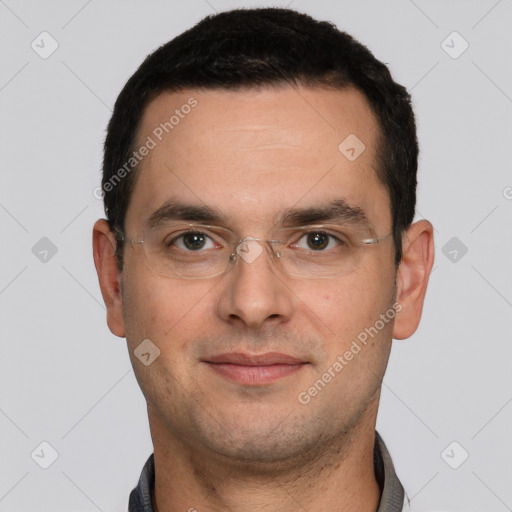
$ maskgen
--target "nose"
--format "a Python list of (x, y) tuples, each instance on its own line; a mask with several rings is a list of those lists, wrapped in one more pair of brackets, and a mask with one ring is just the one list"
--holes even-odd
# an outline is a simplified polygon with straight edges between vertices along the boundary
[(280, 323), (285, 322), (291, 318), (295, 306), (295, 296), (285, 282), (285, 277), (279, 272), (270, 259), (275, 256), (268, 244), (249, 237), (241, 242), (236, 249), (237, 262), (223, 280), (224, 284), (218, 302), (218, 313), (224, 321), (232, 324), (239, 323), (251, 328), (261, 328), (266, 323)]

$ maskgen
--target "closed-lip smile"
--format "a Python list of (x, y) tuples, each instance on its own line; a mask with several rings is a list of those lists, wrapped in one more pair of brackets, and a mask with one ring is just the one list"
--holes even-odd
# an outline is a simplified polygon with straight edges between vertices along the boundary
[(308, 362), (286, 354), (274, 352), (270, 352), (261, 354), (249, 354), (238, 352), (220, 354), (206, 358), (202, 361), (207, 363), (214, 371), (229, 380), (234, 381), (240, 384), (256, 386), (259, 385), (268, 385), (274, 381), (292, 374), (303, 368)]

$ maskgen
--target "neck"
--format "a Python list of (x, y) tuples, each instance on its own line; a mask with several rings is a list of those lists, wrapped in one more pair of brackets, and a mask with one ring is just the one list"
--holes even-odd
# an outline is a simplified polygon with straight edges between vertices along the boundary
[(338, 512), (375, 512), (378, 507), (381, 491), (375, 477), (373, 455), (375, 436), (376, 411), (367, 411), (373, 419), (369, 424), (364, 421), (328, 444), (316, 448), (315, 453), (303, 454), (300, 461), (282, 461), (268, 465), (229, 460), (218, 454), (188, 446), (169, 436), (163, 425), (150, 412), (150, 422), (154, 446), (155, 474), (154, 507), (156, 512), (175, 512), (179, 511), (216, 512), (225, 511), (240, 512), (249, 510), (295, 512), (302, 509), (311, 512), (330, 510)]

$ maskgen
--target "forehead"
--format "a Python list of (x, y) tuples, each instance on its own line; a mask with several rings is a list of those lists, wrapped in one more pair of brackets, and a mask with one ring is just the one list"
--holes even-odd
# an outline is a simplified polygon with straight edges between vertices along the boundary
[(336, 90), (324, 88), (284, 87), (263, 89), (217, 90), (188, 90), (177, 93), (163, 93), (153, 100), (146, 109), (138, 133), (138, 146), (151, 146), (137, 168), (137, 177), (126, 219), (127, 225), (131, 223), (141, 224), (171, 198), (179, 198), (182, 203), (211, 206), (236, 222), (252, 223), (271, 222), (285, 210), (302, 207), (316, 207), (340, 199), (365, 211), (368, 217), (378, 217), (378, 223), (389, 226), (389, 203), (386, 191), (376, 174), (376, 148), (379, 132), (378, 124), (365, 97), (356, 89)]

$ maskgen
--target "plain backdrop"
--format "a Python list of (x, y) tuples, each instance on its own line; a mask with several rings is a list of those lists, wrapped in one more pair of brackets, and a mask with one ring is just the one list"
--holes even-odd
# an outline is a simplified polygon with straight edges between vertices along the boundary
[(413, 96), (421, 148), (417, 218), (428, 218), (436, 228), (436, 260), (420, 328), (410, 340), (395, 341), (384, 384), (377, 428), (387, 444), (414, 511), (500, 512), (512, 509), (512, 442), (510, 436), (512, 416), (511, 336), (512, 298), (512, 170), (509, 159), (512, 143), (511, 0), (277, 1), (177, 0), (62, 0), (58, 1), (0, 0), (0, 87), (1, 151), (0, 220), (2, 244), (0, 274), (1, 355), (0, 360), (0, 512), (55, 512), (122, 511), (152, 449), (144, 400), (133, 375), (124, 339), (115, 338), (108, 329), (91, 253), (91, 227), (104, 211), (93, 191), (99, 186), (103, 139), (112, 106), (121, 88), (146, 55), (208, 14), (235, 7), (286, 5), (334, 23), (366, 44)]

